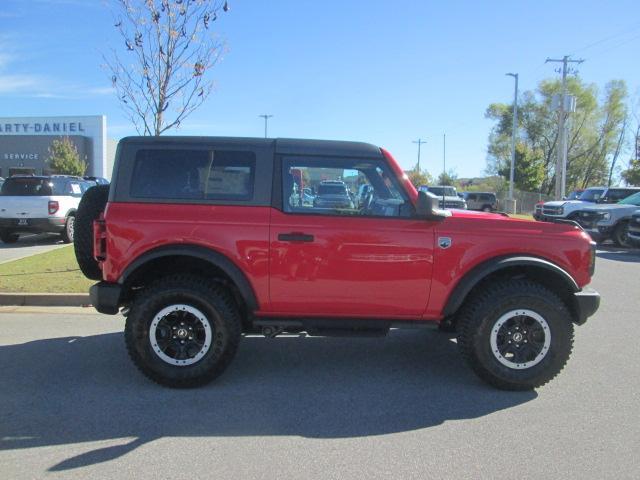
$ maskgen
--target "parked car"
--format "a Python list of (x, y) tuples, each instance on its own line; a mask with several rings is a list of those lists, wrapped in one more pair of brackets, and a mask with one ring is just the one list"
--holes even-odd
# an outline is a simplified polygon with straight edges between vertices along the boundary
[(344, 209), (353, 209), (355, 206), (347, 188), (346, 184), (342, 181), (327, 180), (321, 182), (317, 188), (317, 194), (313, 200), (313, 206), (317, 208)]
[(468, 209), (489, 212), (497, 210), (497, 199), (495, 193), (487, 192), (464, 192), (463, 197), (466, 203)]
[(0, 177), (0, 188), (1, 188), (3, 184), (5, 179), (2, 177)]
[(628, 241), (630, 245), (640, 249), (640, 210), (637, 210), (631, 217), (628, 223)]
[(76, 211), (84, 190), (84, 180), (78, 177), (59, 175), (52, 176), (13, 176), (6, 179), (0, 191), (0, 239), (6, 243), (15, 243), (19, 238), (20, 233), (59, 233), (66, 244), (74, 241), (74, 225)]
[(439, 198), (439, 208), (444, 209), (467, 209), (467, 204), (464, 199), (458, 197), (456, 188), (452, 186), (430, 186), (424, 185), (419, 187), (419, 190), (432, 193)]
[(101, 177), (91, 176), (84, 176), (83, 178), (86, 180), (90, 181), (94, 181), (97, 185), (109, 185), (110, 182), (105, 178)]
[(587, 208), (584, 208), (576, 213), (576, 219), (581, 226), (590, 234), (592, 238), (598, 242), (603, 242), (608, 239), (612, 239), (615, 244), (619, 246), (628, 246), (628, 225), (632, 215), (637, 211), (640, 206), (640, 191), (614, 204), (608, 204), (594, 205)]
[[(437, 201), (426, 192), (418, 192), (388, 151), (366, 143), (308, 140), (181, 137), (132, 137), (119, 141), (112, 185), (94, 187), (85, 194), (78, 211), (75, 251), (80, 267), (87, 277), (100, 281), (90, 289), (91, 302), (100, 313), (125, 315), (125, 343), (135, 365), (152, 380), (173, 387), (192, 387), (210, 382), (227, 368), (236, 353), (243, 332), (261, 331), (267, 337), (304, 330), (310, 335), (385, 335), (391, 328), (441, 326), (457, 329), (457, 343), (468, 364), (482, 379), (499, 388), (514, 390), (535, 389), (560, 373), (572, 350), (574, 324), (583, 324), (599, 307), (599, 295), (587, 287), (595, 270), (595, 243), (577, 226), (551, 223), (541, 224), (492, 213), (437, 209)], [(373, 196), (363, 208), (350, 210), (307, 207), (289, 204), (294, 188), (291, 171), (311, 180), (325, 175), (353, 176), (354, 170), (373, 187)], [(345, 188), (336, 182), (319, 184), (319, 196), (344, 195)], [(185, 185), (198, 186), (185, 194)]]
[(576, 200), (567, 200), (551, 201), (543, 203), (540, 208), (536, 203), (534, 214), (535, 219), (541, 221), (551, 221), (555, 219), (562, 219), (575, 220), (576, 212), (582, 208), (587, 203), (595, 203), (599, 201), (607, 189), (604, 187), (591, 187), (584, 190)]

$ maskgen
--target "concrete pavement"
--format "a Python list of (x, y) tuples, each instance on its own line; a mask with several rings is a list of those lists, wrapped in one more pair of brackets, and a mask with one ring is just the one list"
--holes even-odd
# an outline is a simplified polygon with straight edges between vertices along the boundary
[(395, 331), (385, 339), (276, 338), (246, 337), (231, 368), (216, 383), (195, 390), (172, 390), (155, 385), (137, 372), (127, 357), (122, 335), (123, 318), (99, 315), (80, 309), (31, 309), (7, 307), (0, 309), (0, 467), (2, 478), (137, 478), (346, 479), (379, 478), (409, 479), (444, 478), (592, 479), (638, 478), (640, 345), (637, 341), (640, 276), (640, 254), (631, 252), (600, 251), (593, 285), (604, 296), (599, 313), (576, 331), (574, 352), (565, 370), (551, 383), (535, 392), (502, 392), (482, 384), (462, 362), (454, 342), (446, 335), (429, 331)]
[(16, 243), (10, 244), (6, 244), (0, 241), (0, 264), (20, 259), (36, 254), (42, 253), (62, 247), (66, 245), (62, 241), (59, 235), (40, 234), (36, 235), (32, 234), (22, 234)]

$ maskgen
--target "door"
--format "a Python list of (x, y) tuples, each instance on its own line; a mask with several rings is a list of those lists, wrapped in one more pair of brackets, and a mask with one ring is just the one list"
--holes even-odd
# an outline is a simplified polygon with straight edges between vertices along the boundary
[[(434, 223), (413, 216), (414, 210), (406, 194), (383, 161), (342, 158), (325, 158), (285, 157), (282, 161), (282, 209), (272, 211), (270, 234), (270, 289), (271, 311), (284, 315), (325, 317), (330, 316), (380, 318), (419, 318), (425, 311), (429, 296), (433, 263)], [(312, 192), (312, 201), (302, 201), (299, 180)], [(357, 193), (368, 190), (364, 199), (359, 199)]]

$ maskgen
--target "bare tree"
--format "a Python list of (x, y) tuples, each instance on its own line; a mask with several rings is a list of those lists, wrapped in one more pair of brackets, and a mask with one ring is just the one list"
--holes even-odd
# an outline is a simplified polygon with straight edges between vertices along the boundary
[(124, 52), (120, 54), (114, 47), (104, 59), (123, 109), (134, 124), (139, 134), (157, 136), (174, 127), (179, 127), (181, 122), (204, 102), (213, 89), (213, 82), (210, 72), (221, 56), (224, 45), (210, 30), (218, 15), (229, 10), (228, 3), (218, 0), (113, 0), (116, 4), (114, 26), (121, 35)]

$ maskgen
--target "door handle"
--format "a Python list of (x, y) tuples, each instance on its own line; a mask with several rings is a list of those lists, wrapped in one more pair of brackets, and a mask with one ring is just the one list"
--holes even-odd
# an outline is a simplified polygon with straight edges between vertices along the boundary
[(282, 241), (291, 242), (314, 242), (314, 236), (312, 235), (296, 232), (291, 233), (284, 233), (278, 234), (278, 240)]

